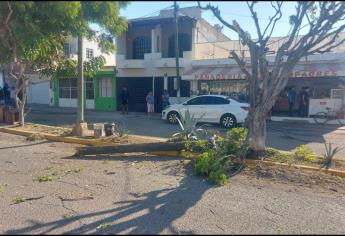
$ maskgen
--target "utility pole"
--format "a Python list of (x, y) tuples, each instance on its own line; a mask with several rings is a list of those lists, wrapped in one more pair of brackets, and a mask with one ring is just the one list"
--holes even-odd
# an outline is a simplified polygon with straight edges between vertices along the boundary
[(174, 7), (175, 25), (175, 53), (176, 67), (176, 71), (177, 89), (177, 96), (179, 99), (180, 95), (180, 87), (181, 81), (179, 73), (179, 53), (178, 36), (178, 22), (177, 9), (178, 7), (176, 1), (174, 1)]
[(79, 35), (78, 38), (78, 104), (77, 119), (77, 123), (81, 123), (84, 122), (84, 82), (83, 63), (83, 40), (82, 35)]
[(84, 120), (84, 83), (83, 62), (83, 35), (79, 33), (78, 38), (78, 90), (77, 115), (77, 119), (73, 129), (73, 134), (77, 136), (86, 136), (88, 132), (88, 128), (87, 124)]

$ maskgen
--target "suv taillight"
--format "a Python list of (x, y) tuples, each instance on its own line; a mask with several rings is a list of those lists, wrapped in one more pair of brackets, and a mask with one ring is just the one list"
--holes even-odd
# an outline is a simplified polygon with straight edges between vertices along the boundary
[(241, 106), (242, 109), (246, 111), (249, 111), (249, 107), (245, 106)]

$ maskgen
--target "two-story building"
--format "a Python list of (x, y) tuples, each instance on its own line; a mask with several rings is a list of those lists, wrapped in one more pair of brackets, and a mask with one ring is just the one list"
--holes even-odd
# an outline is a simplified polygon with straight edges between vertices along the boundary
[[(130, 94), (129, 110), (136, 111), (146, 111), (146, 106), (145, 97), (149, 91), (153, 91), (155, 98), (155, 112), (161, 111), (161, 95), (166, 88), (173, 103), (178, 102), (175, 76), (176, 78), (175, 45), (175, 26), (174, 11), (172, 10), (162, 10), (158, 16), (129, 20), (128, 30), (121, 35), (117, 40), (116, 63), (117, 61), (117, 90), (119, 93), (123, 86), (127, 86)], [(191, 67), (191, 63), (195, 58), (196, 54), (195, 47), (197, 43), (212, 41), (226, 41), (230, 39), (221, 32), (219, 27), (211, 25), (202, 18), (200, 9), (196, 7), (180, 8), (178, 14), (178, 39), (180, 74), (182, 74)], [(181, 97), (180, 101), (190, 97), (193, 85), (189, 80), (181, 80)]]
[[(105, 110), (116, 110), (117, 99), (115, 87), (116, 87), (115, 76), (115, 57), (114, 53), (106, 54), (101, 52), (97, 42), (83, 38), (83, 45), (84, 50), (83, 55), (83, 61), (102, 55), (106, 61), (104, 68), (98, 72), (94, 78), (85, 78), (85, 105), (86, 109)], [(28, 83), (28, 91), (27, 102), (30, 104), (48, 104), (52, 106), (63, 107), (77, 107), (77, 78), (43, 78), (39, 79), (37, 75), (32, 75)], [(76, 60), (78, 60), (78, 41), (76, 38), (69, 41), (64, 44), (64, 50), (66, 57)]]
[[(203, 19), (201, 10), (196, 7), (178, 9), (179, 47), (179, 68), (182, 81), (181, 86), (181, 99), (176, 98), (177, 93), (174, 79), (176, 75), (175, 50), (175, 24), (173, 10), (162, 10), (158, 16), (129, 20), (128, 31), (123, 33), (118, 39), (116, 56), (117, 68), (117, 91), (119, 92), (124, 85), (128, 86), (132, 98), (128, 108), (133, 111), (146, 111), (145, 96), (149, 91), (153, 91), (155, 96), (155, 111), (159, 112), (161, 108), (160, 103), (163, 90), (167, 89), (171, 97), (170, 101), (174, 103), (183, 101), (191, 96), (199, 94), (214, 94), (231, 95), (235, 94), (246, 99), (248, 85), (245, 78), (234, 59), (229, 57), (231, 50), (245, 51), (243, 56), (250, 62), (248, 51), (236, 40), (231, 40), (221, 32), (221, 28), (217, 25), (213, 26)], [(336, 109), (340, 107), (343, 100), (342, 84), (345, 77), (345, 45), (341, 44), (329, 53), (317, 55), (312, 55), (300, 61), (291, 74), (288, 86), (295, 86), (298, 91), (304, 86), (308, 86), (311, 90), (311, 97), (309, 114), (312, 115), (320, 111), (325, 111), (326, 106)], [(275, 52), (284, 41), (284, 37), (275, 37), (268, 42), (270, 54), (268, 58), (269, 62), (274, 62)], [(287, 111), (287, 98), (284, 90), (276, 103), (275, 110), (281, 112)], [(343, 32), (337, 40), (342, 40), (345, 36)]]

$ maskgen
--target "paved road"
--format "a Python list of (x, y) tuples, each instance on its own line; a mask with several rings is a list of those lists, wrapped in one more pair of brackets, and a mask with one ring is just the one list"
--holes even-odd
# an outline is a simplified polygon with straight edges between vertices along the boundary
[[(284, 150), (288, 151), (292, 150), (301, 144), (307, 144), (319, 155), (323, 155), (325, 147), (323, 142), (333, 142), (334, 146), (345, 147), (345, 127), (342, 128), (334, 125), (321, 126), (313, 124), (308, 124), (296, 122), (269, 122), (267, 132), (267, 145)], [(90, 124), (97, 122), (112, 122), (124, 124), (127, 128), (133, 134), (168, 138), (173, 134), (180, 131), (179, 125), (172, 125), (160, 119), (159, 113), (153, 117), (148, 117), (142, 113), (131, 113), (128, 115), (123, 115), (118, 112), (101, 112), (87, 111), (85, 115), (86, 121)], [(75, 109), (71, 109), (51, 108), (43, 106), (35, 106), (27, 118), (28, 121), (46, 124), (71, 126), (75, 121), (76, 117), (76, 113)], [(224, 134), (226, 129), (216, 126), (208, 128)], [(335, 156), (345, 160), (345, 149), (344, 149)]]
[[(214, 187), (199, 177), (195, 177), (188, 161), (178, 158), (169, 158), (138, 155), (134, 156), (120, 156), (71, 159), (76, 145), (43, 141), (37, 142), (27, 142), (24, 137), (0, 133), (0, 234), (158, 234), (335, 234), (343, 234), (345, 230), (345, 210), (344, 191), (335, 192), (316, 188), (307, 188), (296, 185), (288, 185), (241, 175), (234, 177), (226, 187)], [(12, 205), (14, 198), (39, 198), (43, 198)], [(53, 175), (53, 182), (38, 182), (36, 177)]]

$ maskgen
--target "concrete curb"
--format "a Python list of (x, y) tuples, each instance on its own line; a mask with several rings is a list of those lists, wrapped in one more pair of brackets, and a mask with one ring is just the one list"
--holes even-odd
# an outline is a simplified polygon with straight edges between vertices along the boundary
[[(36, 134), (43, 136), (46, 139), (51, 141), (55, 141), (68, 143), (72, 143), (85, 145), (96, 146), (109, 146), (109, 143), (107, 143), (101, 140), (95, 139), (85, 139), (74, 137), (64, 137), (57, 135), (50, 134), (38, 132), (33, 132), (27, 131), (17, 130), (13, 128), (6, 128), (0, 127), (0, 132), (8, 133), (27, 137), (31, 135)], [(131, 137), (141, 138), (150, 140), (159, 141), (167, 141), (168, 139), (150, 137), (146, 136), (134, 135), (128, 135)]]
[[(310, 166), (291, 164), (291, 165), (284, 163), (260, 160), (247, 160), (249, 159), (245, 160), (245, 164), (250, 165), (265, 164), (263, 165), (272, 166), (286, 167), (288, 168), (292, 167), (300, 169), (316, 171), (320, 171), (337, 176), (345, 178), (345, 171), (343, 171), (332, 169), (319, 168)], [(170, 155), (182, 157), (186, 157), (183, 154), (177, 151), (158, 151), (156, 152), (151, 152), (151, 154), (160, 155)]]
[(249, 165), (263, 164), (269, 166), (291, 167), (292, 167), (300, 169), (316, 171), (321, 171), (330, 174), (335, 175), (341, 177), (345, 177), (345, 171), (343, 171), (332, 169), (319, 168), (310, 166), (300, 165), (291, 164), (291, 165), (284, 163), (275, 162), (260, 160), (245, 160), (245, 163)]
[[(69, 143), (73, 143), (85, 145), (96, 146), (106, 146), (110, 144), (101, 141), (93, 139), (89, 140), (73, 137), (63, 137), (56, 135), (49, 134), (36, 132), (23, 131), (10, 128), (0, 128), (0, 132), (8, 133), (23, 136), (29, 136), (33, 134), (37, 134), (42, 136), (46, 139), (51, 141), (55, 141)], [(321, 171), (326, 173), (345, 178), (345, 171), (343, 171), (332, 169), (327, 169), (308, 166), (302, 165), (298, 165), (275, 162), (260, 160), (245, 160), (245, 163), (249, 165), (263, 164), (269, 166), (292, 167), (300, 169), (317, 171)], [(186, 157), (180, 151), (162, 151), (150, 152), (150, 154), (159, 155), (166, 155), (173, 156)], [(136, 135), (136, 137), (156, 139), (151, 137), (141, 136)], [(161, 139), (166, 140), (167, 139)]]
[(8, 133), (27, 137), (34, 134), (40, 135), (46, 139), (51, 141), (55, 141), (69, 143), (73, 143), (85, 145), (98, 146), (102, 146), (107, 145), (103, 142), (98, 140), (90, 139), (91, 140), (82, 139), (74, 137), (64, 137), (57, 135), (50, 134), (38, 132), (23, 131), (9, 128), (0, 128), (0, 132)]

